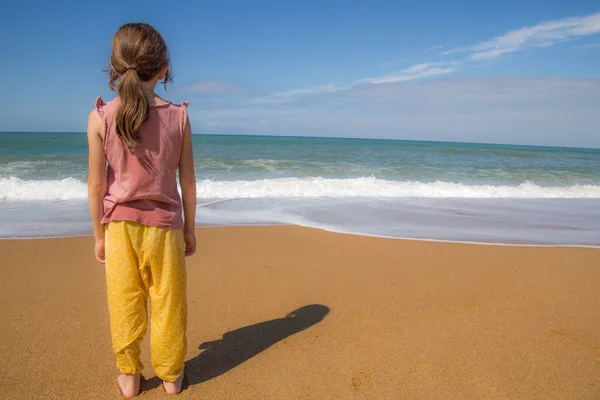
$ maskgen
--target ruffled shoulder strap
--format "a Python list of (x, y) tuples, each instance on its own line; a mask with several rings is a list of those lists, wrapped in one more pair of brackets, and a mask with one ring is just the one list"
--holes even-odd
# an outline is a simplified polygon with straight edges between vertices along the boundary
[(180, 107), (181, 105), (181, 134), (183, 135), (187, 123), (188, 117), (187, 109), (189, 102), (185, 100), (183, 101), (182, 101)]
[(104, 107), (106, 104), (100, 96), (98, 96), (95, 103), (95, 107), (100, 116), (104, 116)]

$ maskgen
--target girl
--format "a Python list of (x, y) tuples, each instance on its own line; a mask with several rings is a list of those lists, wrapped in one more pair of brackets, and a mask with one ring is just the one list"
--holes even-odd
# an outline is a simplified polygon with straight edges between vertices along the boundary
[[(147, 297), (151, 304), (151, 353), (153, 367), (168, 394), (181, 392), (186, 348), (186, 320), (187, 316), (185, 256), (193, 255), (196, 248), (195, 232), (196, 184), (193, 162), (190, 124), (186, 113), (187, 102), (176, 106), (153, 93), (158, 81), (171, 82), (168, 49), (161, 35), (149, 24), (131, 23), (122, 26), (115, 34), (112, 45), (109, 88), (118, 90), (118, 97), (106, 103), (99, 97), (88, 119), (89, 168), (88, 199), (95, 240), (95, 256), (98, 261), (106, 264), (107, 291), (113, 347), (121, 374), (117, 380), (122, 393), (127, 399), (139, 394), (141, 365), (140, 358), (140, 344), (145, 334), (147, 322)], [(178, 168), (183, 204), (177, 189), (176, 172)]]

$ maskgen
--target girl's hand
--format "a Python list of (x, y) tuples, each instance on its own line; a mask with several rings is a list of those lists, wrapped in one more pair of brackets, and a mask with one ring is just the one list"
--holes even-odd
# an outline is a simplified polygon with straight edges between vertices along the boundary
[(196, 244), (195, 229), (190, 229), (188, 230), (184, 230), (184, 238), (186, 246), (185, 251), (185, 256), (190, 256), (194, 254), (196, 250)]
[(95, 256), (97, 261), (103, 264), (105, 264), (105, 240), (103, 239), (96, 239), (95, 242)]

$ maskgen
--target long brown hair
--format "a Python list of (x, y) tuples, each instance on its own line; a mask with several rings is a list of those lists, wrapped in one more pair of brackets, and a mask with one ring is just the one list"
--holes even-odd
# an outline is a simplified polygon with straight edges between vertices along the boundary
[[(165, 42), (160, 33), (147, 23), (129, 23), (120, 27), (113, 39), (109, 73), (110, 77), (109, 88), (118, 92), (120, 99), (115, 122), (116, 132), (123, 144), (130, 148), (134, 147), (140, 142), (136, 134), (149, 117), (150, 107), (147, 96), (144, 90), (142, 83), (150, 80), (160, 73), (165, 66), (169, 67), (169, 52)], [(163, 82), (166, 90), (166, 84), (172, 81), (171, 71), (167, 69)]]

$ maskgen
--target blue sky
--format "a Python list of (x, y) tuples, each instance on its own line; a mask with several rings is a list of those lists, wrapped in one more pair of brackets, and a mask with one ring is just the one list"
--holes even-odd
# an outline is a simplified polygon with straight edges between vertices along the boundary
[(0, 131), (83, 131), (96, 96), (112, 99), (103, 69), (108, 63), (112, 35), (126, 21), (148, 21), (163, 34), (171, 51), (175, 83), (159, 94), (173, 101), (187, 100), (194, 133), (366, 137), (600, 147), (600, 3), (589, 1), (520, 1), (488, 2), (476, 1), (318, 1), (295, 2), (279, 1), (160, 2), (154, 1), (55, 2), (35, 1), (5, 2), (0, 32), (3, 36), (1, 69), (5, 88), (0, 93)]

